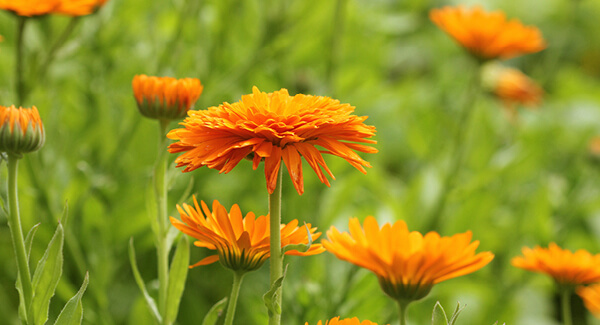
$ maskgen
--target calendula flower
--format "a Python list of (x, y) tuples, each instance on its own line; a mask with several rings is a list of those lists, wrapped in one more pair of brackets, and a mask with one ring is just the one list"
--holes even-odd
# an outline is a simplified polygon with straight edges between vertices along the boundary
[[(342, 320), (338, 319), (340, 318), (339, 316), (331, 319), (332, 320), (327, 321), (323, 324), (321, 320), (316, 324), (318, 325), (377, 325), (377, 323), (372, 322), (368, 320), (365, 320), (361, 322), (357, 317), (351, 318), (347, 318)], [(307, 323), (306, 321), (305, 325), (309, 325), (308, 321)]]
[(415, 231), (409, 232), (405, 221), (398, 221), (392, 225), (387, 223), (380, 228), (375, 218), (368, 216), (362, 228), (357, 218), (351, 218), (349, 224), (350, 233), (341, 233), (333, 226), (327, 232), (328, 239), (322, 241), (324, 247), (339, 258), (369, 270), (375, 273), (384, 292), (397, 301), (409, 302), (420, 299), (426, 296), (434, 285), (443, 281), (471, 273), (487, 265), (495, 256), (490, 252), (475, 253), (480, 241), (471, 242), (472, 236), (470, 231), (454, 235), (450, 237), (441, 237), (437, 232), (429, 232), (424, 236), (420, 233)]
[(37, 109), (35, 106), (31, 108), (16, 108), (14, 105), (9, 107), (0, 106), (0, 152), (5, 152), (18, 155), (38, 150), (44, 144), (45, 136), (43, 125)]
[[(367, 117), (353, 116), (354, 107), (326, 97), (299, 94), (291, 97), (286, 89), (267, 94), (254, 87), (252, 94), (242, 96), (241, 101), (231, 104), (225, 103), (217, 107), (211, 107), (207, 110), (192, 111), (182, 124), (184, 128), (170, 131), (167, 136), (179, 142), (169, 145), (169, 152), (174, 153), (185, 152), (176, 159), (177, 167), (185, 166), (184, 173), (205, 166), (228, 173), (243, 159), (247, 157), (253, 161), (253, 169), (257, 169), (261, 161), (265, 161), (265, 174), (268, 192), (272, 194), (276, 186), (276, 180), (282, 159), (286, 166), (297, 192), (301, 195), (304, 190), (302, 168), (302, 157), (306, 160), (319, 177), (320, 181), (329, 186), (329, 182), (323, 170), (332, 178), (335, 178), (322, 157), (322, 153), (332, 154), (343, 158), (360, 171), (366, 173), (365, 167), (370, 167), (369, 163), (362, 159), (354, 150), (374, 154), (376, 149), (358, 143), (376, 143), (376, 141), (367, 139), (375, 135), (375, 128), (362, 123)], [(316, 146), (323, 147), (325, 151), (320, 151)]]
[(136, 75), (132, 82), (134, 94), (140, 112), (147, 117), (157, 119), (180, 119), (186, 116), (188, 111), (198, 99), (203, 91), (203, 87), (199, 79), (193, 78), (189, 78), (177, 79), (169, 77), (157, 77), (142, 75)]
[(63, 0), (0, 0), (0, 9), (11, 11), (20, 16), (36, 16), (43, 15), (51, 13), (59, 7), (62, 1)]
[(487, 12), (478, 6), (468, 9), (464, 7), (447, 7), (439, 9), (431, 9), (429, 17), (436, 25), (447, 33), (478, 58), (485, 59), (492, 59), (497, 58), (506, 59), (525, 54), (538, 52), (546, 48), (546, 44), (538, 28), (531, 26), (525, 26), (516, 19), (507, 21), (505, 14), (501, 11)]
[(491, 65), (484, 70), (484, 75), (487, 75), (487, 81), (494, 94), (507, 106), (512, 107), (518, 104), (533, 107), (538, 105), (542, 102), (543, 91), (540, 86), (527, 76), (517, 69), (504, 67), (499, 65)]
[(52, 12), (55, 13), (62, 14), (72, 16), (80, 16), (87, 15), (93, 13), (96, 9), (105, 4), (106, 0), (61, 0), (59, 6)]
[[(260, 216), (256, 218), (254, 213), (250, 212), (243, 218), (239, 205), (233, 205), (229, 212), (217, 201), (213, 201), (212, 212), (202, 200), (200, 207), (194, 196), (194, 207), (183, 203), (183, 207), (177, 206), (182, 221), (170, 217), (171, 223), (182, 232), (197, 239), (195, 246), (216, 250), (218, 254), (207, 257), (190, 267), (210, 264), (219, 261), (226, 267), (235, 271), (250, 271), (258, 269), (270, 256), (270, 235), (269, 216)], [(289, 223), (281, 225), (281, 246), (304, 244), (309, 244), (308, 234), (305, 227), (298, 227), (298, 221), (294, 220)], [(297, 250), (289, 250), (284, 254), (306, 256), (322, 253), (324, 249), (321, 244), (312, 244), (306, 252), (301, 252)], [(316, 229), (307, 223), (313, 240), (318, 238), (321, 233), (315, 233)]]
[(600, 318), (600, 284), (596, 284), (589, 286), (581, 286), (576, 289), (577, 294), (581, 297), (587, 309), (598, 318)]
[(522, 250), (523, 256), (519, 256), (512, 259), (512, 265), (533, 272), (544, 273), (550, 276), (560, 285), (579, 285), (600, 282), (600, 254), (593, 255), (585, 250), (579, 250), (574, 253), (566, 249), (562, 249), (554, 243), (550, 243), (549, 248), (542, 248), (538, 246), (532, 249), (524, 246)]

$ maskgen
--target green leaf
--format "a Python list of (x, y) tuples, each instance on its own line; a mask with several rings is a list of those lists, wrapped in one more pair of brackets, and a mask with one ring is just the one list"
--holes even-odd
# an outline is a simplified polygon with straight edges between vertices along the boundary
[(44, 325), (48, 318), (48, 312), (50, 301), (55, 292), (59, 280), (62, 274), (64, 233), (63, 228), (61, 223), (59, 223), (54, 235), (49, 243), (44, 255), (38, 263), (32, 280), (32, 284), (34, 293), (32, 303), (28, 312), (28, 319), (32, 324), (39, 325)]
[(466, 305), (465, 305), (461, 307), (459, 302), (457, 302), (457, 305), (455, 310), (450, 320), (449, 325), (454, 325), (459, 315), (466, 307)]
[(282, 276), (275, 281), (272, 285), (269, 291), (263, 295), (263, 300), (268, 310), (269, 315), (276, 314), (281, 314), (281, 306), (277, 302), (277, 298), (281, 292), (280, 288), (282, 287), (283, 281), (285, 277), (287, 272), (288, 264), (285, 268)]
[[(20, 318), (24, 320), (27, 319), (27, 312), (23, 303), (25, 300), (23, 293), (22, 284), (19, 273), (16, 283), (16, 288), (18, 292), (19, 296), (19, 314)], [(40, 225), (39, 223), (32, 227), (26, 236), (25, 243), (26, 252), (27, 256), (29, 262), (30, 251), (32, 246), (33, 239)]]
[(65, 201), (65, 202), (62, 215), (60, 220), (59, 221), (63, 226), (63, 228), (65, 228), (67, 227), (68, 215), (68, 201)]
[(88, 285), (89, 281), (89, 273), (86, 273), (84, 280), (78, 292), (67, 302), (63, 308), (54, 324), (55, 325), (80, 325), (82, 321), (83, 317), (83, 309), (81, 300), (84, 293)]
[(131, 265), (135, 280), (139, 288), (143, 295), (147, 305), (155, 319), (158, 323), (162, 323), (162, 318), (159, 312), (156, 304), (153, 298), (149, 295), (147, 291), (143, 280), (139, 272), (137, 265), (133, 240), (131, 237), (129, 248), (129, 256)]
[(160, 234), (158, 221), (157, 218), (158, 209), (153, 185), (146, 186), (146, 209), (147, 213), (153, 233), (155, 238), (159, 238), (163, 234)]
[(180, 237), (170, 268), (169, 275), (169, 280), (167, 292), (167, 307), (165, 318), (165, 323), (170, 324), (174, 323), (177, 317), (182, 294), (184, 290), (186, 280), (189, 268), (189, 259), (190, 251), (188, 237), (184, 235)]
[(222, 315), (223, 311), (227, 305), (228, 298), (226, 297), (225, 297), (213, 305), (204, 318), (202, 325), (215, 325), (219, 317)]
[(25, 246), (28, 259), (29, 259), (31, 249), (34, 236), (38, 229), (40, 225), (40, 223), (34, 225), (27, 234), (25, 240)]
[(432, 317), (432, 325), (448, 325), (448, 320), (445, 312), (439, 301), (437, 301), (435, 305), (434, 305)]
[(294, 250), (295, 250), (302, 253), (307, 252), (310, 248), (313, 242), (312, 240), (312, 236), (308, 227), (305, 222), (304, 226), (307, 232), (308, 236), (308, 244), (298, 244), (288, 245), (284, 246), (282, 250), (282, 254), (284, 254), (289, 251)]

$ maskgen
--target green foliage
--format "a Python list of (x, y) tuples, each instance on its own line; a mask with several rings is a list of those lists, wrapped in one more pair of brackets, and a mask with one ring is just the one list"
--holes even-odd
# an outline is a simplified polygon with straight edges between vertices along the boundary
[(432, 316), (432, 325), (456, 325), (456, 322), (459, 315), (466, 307), (466, 305), (461, 306), (458, 302), (456, 308), (453, 313), (449, 320), (445, 311), (439, 301), (434, 305)]
[(189, 268), (189, 242), (187, 236), (181, 236), (178, 243), (171, 265), (169, 275), (169, 280), (167, 298), (167, 308), (165, 318), (166, 324), (171, 324), (175, 322), (179, 309), (180, 300), (185, 287), (185, 285)]
[(89, 283), (89, 274), (87, 274), (82, 285), (76, 295), (69, 300), (65, 305), (59, 315), (54, 325), (77, 325), (81, 324), (83, 317), (83, 308), (81, 300), (86, 289)]
[(133, 238), (131, 238), (129, 245), (129, 257), (133, 274), (134, 274), (135, 280), (139, 288), (142, 293), (148, 308), (152, 313), (156, 322), (161, 323), (162, 321), (162, 316), (159, 311), (155, 301), (150, 295), (147, 290), (143, 279), (139, 272), (136, 259)]
[(223, 312), (227, 305), (228, 298), (226, 297), (214, 304), (206, 314), (203, 320), (202, 325), (215, 325)]

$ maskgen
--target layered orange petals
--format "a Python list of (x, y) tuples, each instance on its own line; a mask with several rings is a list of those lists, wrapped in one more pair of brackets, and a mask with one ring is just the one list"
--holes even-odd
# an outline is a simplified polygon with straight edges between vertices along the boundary
[(588, 287), (582, 286), (578, 287), (576, 291), (577, 293), (582, 299), (587, 309), (598, 318), (600, 318), (600, 284), (596, 284)]
[[(360, 171), (366, 173), (365, 167), (371, 166), (355, 152), (376, 153), (377, 149), (354, 142), (373, 144), (377, 141), (367, 139), (375, 135), (375, 127), (362, 124), (366, 117), (353, 116), (354, 107), (326, 97), (299, 94), (291, 97), (286, 89), (267, 94), (254, 87), (252, 94), (242, 96), (241, 101), (231, 104), (227, 103), (201, 111), (189, 111), (188, 116), (182, 124), (185, 128), (172, 130), (167, 136), (179, 142), (169, 145), (169, 153), (184, 153), (176, 159), (177, 167), (185, 167), (184, 172), (189, 172), (203, 166), (220, 170), (223, 174), (231, 171), (243, 158), (248, 157), (253, 161), (253, 168), (257, 169), (261, 161), (265, 161), (265, 174), (268, 192), (272, 194), (276, 186), (276, 180), (282, 159), (286, 166), (295, 188), (299, 194), (303, 193), (302, 157), (306, 160), (322, 182), (329, 186), (329, 182), (325, 173), (334, 178), (323, 158), (322, 153), (332, 154), (343, 158)], [(323, 147), (325, 151), (320, 151), (316, 146)]]
[[(339, 318), (341, 317), (335, 317), (330, 320), (325, 322), (325, 324), (323, 324), (321, 320), (316, 324), (319, 325), (377, 325), (377, 323), (372, 322), (368, 320), (365, 320), (361, 322), (358, 318), (354, 317), (355, 318), (349, 318), (341, 320)], [(309, 325), (308, 321), (307, 323), (306, 321), (305, 325)]]
[(157, 119), (180, 119), (186, 116), (188, 111), (199, 98), (203, 90), (203, 86), (198, 78), (189, 78), (177, 79), (169, 77), (158, 77), (142, 75), (136, 75), (133, 79), (132, 84), (134, 95), (140, 111), (144, 116)]
[(483, 59), (490, 59), (499, 58), (506, 59), (525, 54), (538, 52), (546, 48), (546, 44), (538, 28), (531, 26), (525, 26), (516, 19), (507, 21), (505, 14), (501, 11), (487, 12), (477, 6), (470, 9), (463, 7), (447, 7), (430, 10), (430, 19), (440, 28), (451, 36), (474, 55)]
[[(218, 251), (218, 255), (210, 256), (191, 266), (192, 267), (209, 264), (219, 261), (226, 267), (236, 271), (250, 271), (258, 269), (270, 256), (270, 231), (268, 215), (256, 218), (253, 212), (249, 212), (243, 219), (241, 211), (238, 205), (233, 205), (229, 212), (216, 200), (213, 203), (212, 212), (203, 201), (200, 206), (194, 197), (194, 207), (183, 203), (183, 207), (177, 206), (182, 221), (170, 217), (171, 223), (182, 232), (197, 239), (194, 245)], [(308, 244), (308, 235), (305, 227), (298, 227), (298, 221), (294, 220), (280, 227), (282, 247), (289, 245)], [(306, 253), (295, 250), (286, 251), (286, 255), (296, 255), (305, 256), (318, 254), (325, 251), (321, 244), (312, 244)], [(315, 233), (316, 229), (307, 224), (313, 240), (318, 238), (321, 233)]]
[(108, 0), (0, 0), (0, 9), (12, 11), (16, 14), (22, 16), (35, 16), (58, 13), (73, 16), (80, 16), (89, 14), (104, 4)]
[(522, 248), (523, 256), (519, 256), (512, 259), (512, 265), (533, 272), (544, 273), (552, 277), (558, 283), (562, 285), (579, 285), (600, 282), (600, 254), (593, 255), (584, 250), (579, 250), (573, 253), (570, 250), (562, 249), (554, 243), (550, 243), (549, 248), (542, 248), (538, 246), (532, 249), (527, 247)]
[(367, 217), (362, 228), (357, 218), (351, 218), (349, 224), (350, 233), (341, 233), (334, 227), (327, 231), (328, 239), (322, 241), (325, 248), (341, 259), (370, 270), (376, 274), (384, 291), (393, 298), (404, 300), (416, 300), (424, 297), (434, 284), (453, 278), (468, 274), (478, 270), (489, 263), (495, 257), (491, 252), (474, 253), (479, 244), (478, 240), (471, 243), (472, 235), (470, 231), (449, 237), (442, 237), (435, 232), (429, 232), (424, 236), (417, 231), (409, 232), (404, 221), (399, 221), (393, 224), (385, 224), (381, 229), (374, 217)]

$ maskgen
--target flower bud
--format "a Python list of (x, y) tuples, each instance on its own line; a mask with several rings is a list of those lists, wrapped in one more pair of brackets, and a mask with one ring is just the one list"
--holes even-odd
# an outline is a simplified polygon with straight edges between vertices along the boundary
[(36, 107), (28, 108), (16, 108), (14, 105), (9, 107), (0, 106), (0, 152), (5, 152), (9, 154), (14, 154), (18, 155), (38, 150), (44, 144), (45, 136), (42, 122)]
[(169, 77), (157, 77), (142, 75), (136, 75), (133, 80), (132, 84), (135, 98), (137, 102), (140, 113), (145, 116), (150, 118), (167, 120), (180, 119), (186, 116), (188, 111), (202, 94), (203, 87), (199, 79), (191, 78), (177, 79)]

